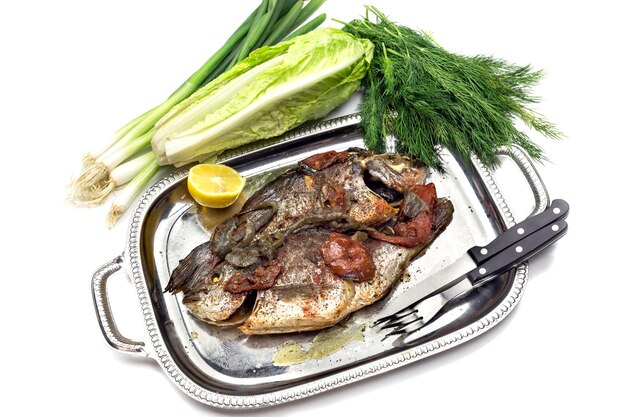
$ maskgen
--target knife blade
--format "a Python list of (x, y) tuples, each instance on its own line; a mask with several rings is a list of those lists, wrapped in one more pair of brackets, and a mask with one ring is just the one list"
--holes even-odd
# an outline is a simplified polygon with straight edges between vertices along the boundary
[(413, 313), (411, 307), (428, 297), (446, 291), (446, 300), (449, 300), (476, 286), (480, 285), (518, 265), (563, 236), (567, 230), (567, 224), (563, 221), (569, 213), (569, 205), (564, 200), (556, 199), (545, 211), (530, 217), (508, 229), (485, 246), (474, 246), (453, 263), (391, 299), (375, 316), (374, 326)]

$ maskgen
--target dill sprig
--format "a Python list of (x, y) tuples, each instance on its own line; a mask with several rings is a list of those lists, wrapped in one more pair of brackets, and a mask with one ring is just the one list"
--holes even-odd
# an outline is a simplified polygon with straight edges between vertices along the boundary
[[(551, 138), (560, 138), (561, 134), (555, 126), (529, 107), (540, 100), (530, 92), (543, 76), (542, 71), (532, 70), (530, 66), (517, 66), (490, 56), (465, 56), (448, 52), (440, 46), (426, 33), (395, 24), (374, 7), (366, 6), (366, 18), (345, 24), (344, 30), (357, 36), (372, 41), (376, 49), (367, 75), (362, 80), (364, 94), (360, 108), (365, 142), (369, 148), (383, 152), (386, 137), (391, 134), (397, 138), (398, 150), (416, 157), (429, 166), (441, 169), (441, 162), (438, 151), (440, 145), (452, 150), (469, 162), (472, 153), (488, 166), (498, 165), (497, 151), (501, 146), (508, 147), (514, 144), (521, 145), (535, 161), (545, 159), (542, 149), (530, 140), (528, 135), (515, 127), (515, 120), (520, 119), (529, 127)], [(377, 21), (372, 23), (368, 14), (373, 13)]]

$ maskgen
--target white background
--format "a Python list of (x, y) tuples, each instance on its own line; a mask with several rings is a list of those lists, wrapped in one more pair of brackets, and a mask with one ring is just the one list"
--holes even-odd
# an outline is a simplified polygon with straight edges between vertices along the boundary
[[(111, 232), (104, 227), (105, 208), (77, 209), (66, 206), (64, 188), (78, 168), (81, 156), (92, 146), (139, 113), (162, 101), (226, 39), (258, 1), (182, 1), (34, 2), (3, 2), (0, 8), (0, 118), (2, 190), (2, 289), (0, 296), (2, 393), (1, 415), (201, 415), (231, 414), (195, 402), (176, 388), (153, 360), (136, 360), (108, 349), (99, 331), (91, 300), (90, 279), (94, 269), (123, 251), (128, 216)], [(623, 13), (617, 10), (619, 2), (381, 1), (373, 3), (401, 24), (427, 29), (446, 48), (468, 54), (486, 53), (546, 70), (548, 75), (535, 92), (544, 98), (538, 108), (569, 137), (559, 143), (532, 135), (546, 150), (551, 162), (538, 167), (553, 197), (565, 198), (571, 205), (568, 236), (531, 262), (531, 279), (521, 303), (502, 324), (466, 345), (387, 374), (288, 405), (254, 412), (259, 415), (388, 415), (623, 415), (625, 362), (623, 307), (625, 285), (624, 202), (624, 44)], [(140, 318), (131, 288), (123, 278), (112, 282), (127, 295), (115, 304), (123, 331), (141, 339)], [(322, 9), (332, 16), (346, 21), (362, 14), (361, 1), (329, 0)]]

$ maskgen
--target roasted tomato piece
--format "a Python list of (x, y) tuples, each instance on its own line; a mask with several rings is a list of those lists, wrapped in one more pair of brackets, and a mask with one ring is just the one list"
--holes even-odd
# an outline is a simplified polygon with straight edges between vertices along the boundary
[(339, 233), (332, 233), (328, 239), (322, 244), (321, 251), (324, 260), (333, 273), (341, 277), (353, 280), (359, 282), (368, 281), (374, 278), (376, 269), (372, 257), (363, 244)]
[(405, 192), (405, 199), (402, 204), (400, 210), (404, 219), (397, 222), (393, 227), (394, 235), (389, 235), (379, 232), (370, 232), (370, 236), (375, 239), (402, 246), (412, 248), (424, 244), (428, 239), (432, 231), (434, 220), (434, 214), (437, 202), (436, 190), (434, 184), (430, 183), (425, 185), (415, 185)]
[(427, 183), (429, 184), (422, 185), (418, 184), (411, 187), (411, 191), (415, 193), (422, 201), (426, 203), (430, 212), (434, 212), (437, 201), (437, 196), (436, 189), (434, 183)]
[(237, 293), (246, 292), (252, 290), (262, 290), (267, 289), (273, 286), (281, 271), (282, 265), (276, 261), (269, 261), (258, 265), (254, 271), (247, 270), (234, 273), (227, 281), (224, 286), (225, 290), (232, 293)]
[(301, 163), (315, 170), (319, 171), (324, 169), (336, 163), (344, 162), (348, 159), (350, 154), (345, 151), (341, 152), (331, 151), (321, 153), (319, 154), (313, 155), (301, 161)]
[(432, 229), (432, 217), (430, 213), (422, 212), (417, 215), (417, 216), (406, 223), (398, 223), (394, 228), (396, 235), (401, 236), (414, 237), (418, 245), (426, 242)]
[(401, 246), (411, 248), (416, 247), (426, 242), (430, 235), (432, 228), (432, 216), (425, 212), (420, 212), (415, 218), (411, 219), (407, 222), (400, 222), (393, 227), (395, 235), (389, 235), (375, 231), (369, 233), (372, 238)]

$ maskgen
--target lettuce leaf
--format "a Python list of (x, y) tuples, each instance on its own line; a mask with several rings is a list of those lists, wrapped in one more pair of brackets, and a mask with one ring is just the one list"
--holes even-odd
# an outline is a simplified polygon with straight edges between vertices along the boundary
[(356, 38), (340, 30), (328, 28), (314, 31), (274, 46), (261, 48), (175, 107), (159, 121), (152, 142), (153, 149), (160, 163), (178, 165), (193, 161), (201, 161), (204, 155), (240, 146), (256, 140), (277, 136), (309, 120), (323, 117), (334, 108), (345, 101), (355, 92), (367, 70), (373, 54), (373, 46), (370, 41)]

